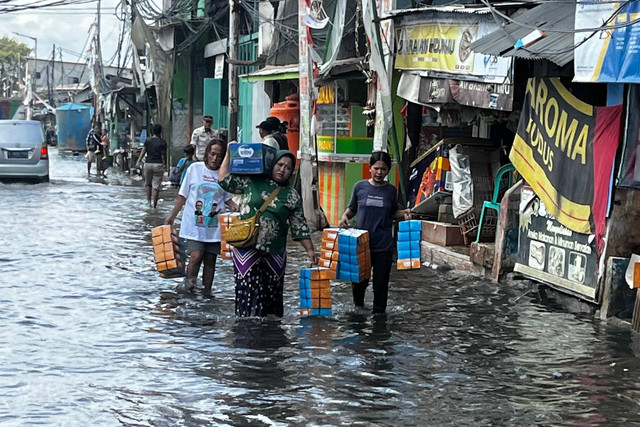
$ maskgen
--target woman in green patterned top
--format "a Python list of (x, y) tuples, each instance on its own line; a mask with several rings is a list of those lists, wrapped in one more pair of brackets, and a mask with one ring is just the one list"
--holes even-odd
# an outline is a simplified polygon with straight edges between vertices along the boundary
[(233, 194), (241, 194), (240, 211), (242, 220), (255, 214), (276, 188), (281, 187), (279, 192), (260, 218), (260, 229), (256, 246), (252, 248), (233, 248), (234, 273), (236, 290), (235, 310), (237, 315), (242, 317), (255, 316), (263, 317), (269, 314), (283, 316), (283, 297), (284, 275), (286, 267), (286, 244), (288, 231), (291, 227), (293, 240), (299, 241), (305, 249), (311, 262), (317, 265), (317, 258), (306, 221), (303, 214), (301, 198), (295, 189), (288, 184), (296, 162), (295, 156), (287, 150), (281, 150), (276, 153), (273, 169), (265, 175), (241, 175), (229, 174), (229, 149), (219, 171), (220, 185), (224, 190)]

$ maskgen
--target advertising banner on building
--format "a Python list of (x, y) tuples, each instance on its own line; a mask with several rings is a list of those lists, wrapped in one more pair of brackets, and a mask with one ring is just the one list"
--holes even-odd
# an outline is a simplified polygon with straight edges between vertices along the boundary
[[(574, 57), (574, 82), (605, 82), (636, 83), (640, 82), (640, 23), (635, 22), (640, 16), (640, 2), (633, 1), (625, 2), (595, 2), (591, 0), (577, 3), (575, 17), (575, 26), (576, 32), (574, 38), (576, 46)], [(616, 27), (599, 31), (578, 31), (582, 29), (595, 29), (601, 27)]]
[(610, 107), (594, 107), (575, 98), (560, 82), (559, 78), (533, 78), (528, 80), (523, 107), (510, 158), (517, 170), (530, 185), (546, 206), (547, 211), (563, 225), (573, 231), (585, 234), (595, 234), (601, 250), (610, 185), (611, 172), (620, 134), (621, 105)]
[(425, 77), (409, 72), (403, 72), (397, 89), (397, 95), (411, 102), (425, 105), (457, 103), (465, 106), (506, 111), (511, 111), (513, 103), (513, 85), (509, 84), (487, 83), (453, 79), (445, 79)]
[(405, 70), (426, 70), (456, 74), (478, 76), (489, 79), (498, 77), (503, 79), (510, 75), (511, 64), (512, 58), (501, 58), (473, 52), (470, 48), (471, 43), (498, 28), (494, 21), (490, 21), (483, 17), (469, 15), (456, 18), (438, 16), (432, 21), (413, 24), (404, 24), (397, 29), (397, 53), (395, 63), (395, 68)]
[(640, 86), (634, 85), (629, 85), (629, 92), (627, 104), (627, 118), (626, 133), (622, 160), (620, 169), (618, 185), (622, 187), (627, 187), (640, 189)]
[(598, 260), (595, 248), (589, 241), (589, 235), (574, 232), (561, 224), (550, 214), (545, 205), (529, 186), (524, 186), (521, 193), (520, 214), (519, 245), (515, 270), (554, 286), (563, 288), (581, 296), (594, 300), (596, 295), (597, 281), (597, 270)]

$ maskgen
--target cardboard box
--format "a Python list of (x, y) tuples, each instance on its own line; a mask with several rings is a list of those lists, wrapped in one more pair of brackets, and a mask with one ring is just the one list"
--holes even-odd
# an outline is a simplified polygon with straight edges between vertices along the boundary
[(299, 281), (300, 291), (300, 314), (303, 316), (316, 315), (331, 315), (332, 300), (331, 299), (330, 281), (334, 276), (334, 272), (328, 269), (314, 267), (316, 268), (305, 268), (300, 271), (300, 277)]
[(464, 240), (460, 226), (436, 222), (434, 221), (422, 221), (422, 240), (441, 246), (464, 246)]
[(177, 234), (170, 225), (163, 225), (152, 229), (152, 237), (154, 256), (154, 261), (160, 276), (168, 278), (173, 277), (180, 277), (184, 276), (185, 271), (184, 254)]
[(420, 259), (399, 259), (397, 262), (397, 269), (400, 270), (420, 269), (421, 265)]
[(263, 174), (272, 169), (275, 158), (276, 149), (262, 143), (232, 143), (228, 146), (230, 158), (230, 172), (238, 174)]

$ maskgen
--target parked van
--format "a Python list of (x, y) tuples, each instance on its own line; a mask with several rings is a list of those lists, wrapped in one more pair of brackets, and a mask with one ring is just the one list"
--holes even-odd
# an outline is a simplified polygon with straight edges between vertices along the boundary
[(36, 179), (42, 182), (49, 181), (49, 162), (48, 151), (41, 123), (33, 120), (0, 120), (0, 179), (6, 178), (27, 179)]

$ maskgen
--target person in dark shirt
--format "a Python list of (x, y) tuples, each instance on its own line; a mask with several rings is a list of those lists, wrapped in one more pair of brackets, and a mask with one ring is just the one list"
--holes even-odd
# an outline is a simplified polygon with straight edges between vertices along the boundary
[(271, 132), (270, 136), (274, 138), (278, 143), (281, 150), (289, 150), (288, 140), (285, 134), (286, 130), (283, 125), (277, 117), (271, 116), (264, 120), (271, 126)]
[[(167, 142), (161, 138), (162, 126), (156, 123), (152, 128), (152, 137), (146, 139), (144, 145), (135, 167), (139, 167), (144, 156), (146, 156), (143, 174), (145, 181), (147, 201), (149, 206), (157, 207), (158, 200), (165, 168), (167, 153)], [(153, 193), (153, 205), (152, 202), (152, 191)]]
[[(393, 248), (392, 227), (394, 219), (411, 219), (411, 212), (407, 209), (403, 210), (399, 209), (396, 188), (385, 180), (391, 168), (391, 158), (388, 153), (379, 151), (372, 154), (370, 160), (370, 168), (371, 178), (359, 181), (355, 184), (349, 204), (342, 217), (340, 227), (351, 227), (350, 219), (356, 216), (356, 228), (369, 231), (371, 264), (373, 269), (373, 313), (382, 313), (386, 311), (390, 273), (393, 261)], [(352, 284), (352, 289), (354, 304), (359, 307), (364, 306), (365, 293), (369, 283), (368, 279), (362, 282)]]
[(102, 155), (95, 152), (101, 148), (101, 138), (102, 134), (101, 125), (98, 121), (93, 126), (93, 128), (89, 132), (86, 139), (86, 146), (87, 152), (85, 157), (87, 161), (87, 175), (90, 176), (91, 166), (94, 161), (96, 162), (97, 176), (102, 176), (101, 163), (101, 159)]

